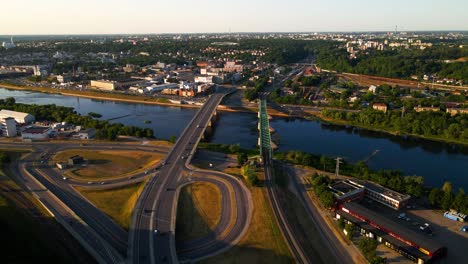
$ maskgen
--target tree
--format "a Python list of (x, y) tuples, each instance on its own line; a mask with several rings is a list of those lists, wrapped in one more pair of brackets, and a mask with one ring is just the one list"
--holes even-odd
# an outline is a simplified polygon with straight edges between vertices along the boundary
[(355, 226), (352, 224), (346, 224), (345, 227), (346, 232), (347, 232), (346, 236), (350, 239), (352, 239), (354, 236), (355, 230)]
[(454, 208), (459, 211), (464, 211), (464, 209), (466, 197), (464, 190), (461, 188), (460, 188), (457, 193), (453, 201), (452, 206)]
[(148, 128), (147, 128), (143, 131), (145, 131), (145, 137), (152, 138), (154, 137), (154, 133), (152, 129)]
[(358, 247), (363, 253), (367, 259), (371, 259), (375, 256), (375, 252), (377, 247), (377, 241), (371, 238), (365, 237), (361, 239), (360, 238), (358, 245)]
[(237, 155), (237, 161), (239, 166), (242, 166), (248, 159), (248, 157), (246, 153), (242, 152), (238, 152)]
[(0, 166), (1, 166), (6, 163), (10, 162), (10, 157), (4, 152), (0, 152)]
[(335, 201), (335, 197), (334, 196), (331, 192), (327, 190), (327, 191), (322, 192), (320, 196), (319, 197), (320, 200), (324, 206), (324, 207), (329, 208), (333, 207)]
[(248, 180), (251, 186), (257, 186), (259, 182), (257, 175), (256, 176), (255, 172), (253, 172), (248, 174)]
[(15, 104), (16, 100), (15, 102), (15, 98), (11, 97), (9, 97), (5, 99), (5, 103), (6, 105), (10, 105), (10, 106)]
[(437, 188), (433, 188), (430, 192), (428, 198), (432, 206), (438, 206), (440, 205), (440, 201), (442, 197), (443, 193)]
[(341, 228), (339, 229), (344, 229), (345, 227), (345, 223), (343, 217), (339, 217), (341, 218), (338, 220), (338, 226)]
[(451, 183), (447, 181), (447, 182), (444, 183), (442, 189), (443, 192), (446, 193), (451, 193), (452, 191), (452, 185)]
[(177, 137), (174, 135), (173, 135), (169, 137), (169, 142), (174, 143), (176, 142)]
[(238, 153), (239, 152), (241, 148), (239, 144), (233, 144), (235, 145), (230, 145), (229, 147), (229, 151), (234, 154), (234, 153)]
[(444, 210), (446, 210), (450, 209), (451, 206), (453, 201), (453, 194), (451, 192), (447, 192), (445, 193), (444, 193), (442, 198), (441, 205)]

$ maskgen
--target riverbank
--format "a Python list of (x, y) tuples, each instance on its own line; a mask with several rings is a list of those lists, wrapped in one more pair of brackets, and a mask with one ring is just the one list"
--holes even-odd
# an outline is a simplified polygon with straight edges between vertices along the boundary
[[(77, 97), (100, 100), (123, 102), (132, 103), (152, 105), (157, 105), (171, 107), (196, 108), (200, 108), (200, 105), (190, 104), (178, 104), (169, 102), (169, 100), (165, 98), (150, 98), (134, 95), (119, 94), (88, 90), (84, 91), (67, 89), (57, 89), (44, 87), (30, 86), (22, 86), (7, 84), (0, 82), (0, 88), (4, 88), (10, 90), (16, 90), (56, 94), (66, 96)], [(259, 109), (256, 107), (233, 106), (221, 105), (217, 107), (219, 111), (229, 112), (233, 112), (256, 113)], [(289, 115), (269, 108), (268, 113), (273, 116), (287, 117)]]
[(398, 132), (382, 128), (379, 128), (371, 126), (367, 126), (353, 122), (351, 122), (324, 117), (321, 113), (316, 113), (318, 114), (314, 114), (314, 117), (323, 122), (329, 123), (335, 125), (346, 126), (350, 126), (367, 130), (372, 131), (384, 133), (395, 136), (406, 137), (411, 137), (426, 140), (434, 141), (451, 144), (455, 144), (464, 146), (468, 146), (468, 142), (459, 140), (448, 139), (440, 137), (428, 136), (421, 135), (415, 134), (402, 134)]
[(44, 87), (30, 86), (22, 86), (7, 84), (0, 82), (0, 88), (3, 88), (11, 90), (18, 90), (44, 93), (55, 94), (66, 96), (80, 97), (85, 98), (101, 100), (124, 102), (154, 105), (158, 105), (176, 107), (196, 108), (200, 108), (200, 105), (182, 104), (178, 104), (169, 102), (169, 100), (165, 98), (150, 98), (133, 95), (120, 94), (100, 92), (101, 91), (91, 91), (89, 90), (85, 91), (66, 89), (57, 89)]
[[(0, 88), (3, 88), (11, 90), (17, 90), (37, 92), (53, 94), (57, 94), (65, 96), (86, 98), (100, 100), (123, 102), (150, 105), (157, 105), (171, 107), (200, 108), (200, 105), (181, 104), (177, 104), (169, 102), (164, 98), (148, 98), (134, 95), (130, 95), (107, 93), (96, 91), (84, 91), (65, 89), (57, 89), (42, 87), (29, 87), (0, 83)], [(302, 118), (310, 120), (313, 116), (314, 119), (336, 125), (357, 127), (371, 131), (381, 132), (396, 136), (403, 136), (397, 132), (385, 129), (349, 122), (324, 117), (320, 111), (307, 111), (311, 116), (307, 117), (305, 116)], [(256, 114), (258, 110), (258, 107), (218, 105), (218, 110), (223, 112), (244, 113), (249, 113)], [(405, 134), (408, 136), (433, 141), (468, 146), (468, 142), (457, 140), (453, 140), (440, 137), (431, 137), (414, 134)], [(269, 116), (282, 117), (289, 117), (289, 115), (279, 111), (270, 107), (268, 111)]]

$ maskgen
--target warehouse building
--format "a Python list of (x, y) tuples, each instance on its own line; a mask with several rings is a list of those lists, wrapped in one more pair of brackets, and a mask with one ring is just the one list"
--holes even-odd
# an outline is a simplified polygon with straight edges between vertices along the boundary
[(330, 185), (330, 189), (336, 194), (338, 203), (343, 203), (353, 201), (360, 200), (365, 197), (380, 203), (393, 209), (397, 210), (403, 208), (407, 204), (411, 197), (410, 195), (401, 194), (390, 189), (382, 186), (378, 184), (366, 181), (358, 180), (354, 179), (350, 179)]
[(364, 206), (359, 203), (353, 202), (343, 204), (339, 205), (335, 212), (337, 220), (343, 218), (346, 222), (354, 224), (358, 227), (361, 234), (374, 239), (388, 247), (393, 249), (409, 259), (420, 264), (424, 263), (428, 263), (447, 254), (447, 249), (443, 246), (434, 240), (410, 229), (407, 227), (396, 222), (391, 219), (373, 211)]
[(17, 133), (17, 127), (15, 119), (11, 117), (7, 117), (7, 118), (0, 119), (0, 130), (2, 131), (2, 135), (6, 137), (16, 137)]
[(31, 123), (35, 121), (35, 117), (33, 115), (26, 113), (19, 112), (8, 110), (3, 109), (1, 110), (0, 111), (0, 119), (4, 119), (10, 117), (14, 118), (17, 123), (20, 124), (27, 124)]
[(147, 81), (143, 79), (129, 78), (130, 79), (112, 80), (92, 80), (89, 85), (93, 88), (105, 91), (111, 91), (125, 89), (130, 87), (131, 86), (144, 83)]
[(21, 132), (22, 139), (35, 140), (43, 140), (48, 139), (52, 131), (52, 128), (48, 127), (29, 126)]

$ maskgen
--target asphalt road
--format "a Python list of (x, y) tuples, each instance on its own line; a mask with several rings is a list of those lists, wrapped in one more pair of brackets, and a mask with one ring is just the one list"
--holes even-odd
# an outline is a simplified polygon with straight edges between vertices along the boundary
[[(177, 252), (179, 260), (186, 261), (195, 262), (207, 257), (218, 254), (228, 249), (233, 245), (237, 244), (249, 227), (253, 206), (250, 193), (243, 183), (237, 178), (225, 173), (216, 171), (196, 169), (192, 171), (190, 182), (209, 182), (216, 185), (221, 191), (222, 195), (222, 208), (221, 217), (217, 226), (206, 236), (189, 241), (185, 241), (177, 245)], [(234, 196), (232, 200), (230, 193)]]
[[(27, 162), (19, 161), (14, 164), (15, 170), (19, 173), (23, 183), (33, 194), (50, 212), (57, 220), (61, 224), (95, 257), (98, 262), (103, 263), (118, 263), (123, 261), (122, 256), (111, 246), (105, 241), (101, 237), (96, 231), (80, 218), (76, 216), (74, 211), (72, 210), (55, 195), (52, 191), (48, 189), (49, 184), (45, 185), (39, 180), (42, 177), (37, 173), (31, 170)], [(30, 155), (34, 158), (34, 154)]]
[[(74, 143), (20, 143), (0, 142), (0, 148), (30, 149), (34, 150), (27, 158), (18, 162), (16, 166), (24, 185), (31, 189), (57, 219), (101, 263), (120, 263), (124, 261), (125, 252), (128, 252), (128, 261), (136, 263), (178, 263), (178, 258), (175, 245), (175, 223), (178, 195), (182, 186), (193, 182), (202, 181), (215, 184), (222, 191), (222, 212), (220, 222), (209, 235), (195, 240), (182, 243), (179, 248), (180, 260), (193, 262), (225, 251), (238, 242), (248, 229), (253, 207), (249, 191), (239, 179), (225, 173), (194, 168), (189, 165), (191, 159), (204, 132), (224, 94), (213, 94), (191, 121), (169, 153), (163, 163), (143, 172), (124, 178), (109, 179), (104, 182), (86, 182), (75, 179), (64, 179), (60, 170), (48, 162), (50, 157), (57, 152), (68, 149), (106, 150), (136, 150), (166, 153), (168, 149), (151, 146), (120, 145), (109, 143), (86, 144)], [(134, 213), (129, 235), (111, 219), (75, 190), (72, 186), (98, 189), (114, 188), (142, 181), (150, 177), (137, 203)], [(183, 172), (190, 172), (191, 178), (182, 177)]]
[(299, 198), (304, 205), (306, 210), (320, 233), (322, 240), (327, 246), (335, 255), (335, 260), (330, 260), (330, 263), (353, 263), (353, 259), (350, 254), (342, 245), (331, 229), (321, 216), (319, 210), (314, 206), (312, 201), (306, 190), (305, 186), (300, 182), (298, 178), (293, 171), (289, 169), (289, 174), (294, 175), (289, 179), (292, 179), (293, 185), (297, 191)]
[[(175, 221), (176, 215), (178, 194), (182, 183), (181, 178), (183, 171), (188, 170), (187, 165), (191, 159), (196, 149), (198, 143), (216, 108), (225, 95), (217, 93), (211, 96), (190, 122), (175, 144), (165, 160), (164, 164), (156, 174), (150, 178), (138, 201), (134, 212), (134, 216), (130, 230), (129, 255), (133, 263), (177, 263), (178, 261), (175, 244)], [(220, 241), (213, 246), (213, 239), (206, 238), (206, 241), (212, 241), (204, 244), (209, 244), (207, 251), (212, 252), (217, 252), (217, 246), (221, 247), (225, 247), (229, 246), (230, 237)], [(239, 222), (247, 223), (248, 215), (237, 215), (243, 218)], [(232, 230), (232, 237), (239, 237), (239, 230)], [(223, 196), (230, 195), (223, 192)], [(242, 205), (248, 207), (249, 203)], [(244, 230), (244, 226), (240, 229)]]

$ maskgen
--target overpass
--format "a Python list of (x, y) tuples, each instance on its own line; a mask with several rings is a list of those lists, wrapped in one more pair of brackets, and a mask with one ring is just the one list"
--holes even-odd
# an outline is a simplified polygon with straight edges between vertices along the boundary
[[(29, 149), (33, 151), (27, 158), (18, 160), (15, 170), (19, 172), (21, 178), (31, 190), (38, 190), (37, 197), (51, 213), (91, 254), (100, 263), (121, 263), (125, 262), (146, 263), (177, 263), (179, 259), (183, 262), (194, 262), (223, 252), (239, 242), (248, 229), (253, 209), (253, 205), (249, 191), (240, 179), (222, 172), (194, 168), (190, 163), (199, 142), (215, 120), (217, 107), (226, 94), (214, 93), (207, 101), (190, 122), (172, 148), (157, 148), (150, 146), (131, 146), (100, 143), (89, 145), (73, 143), (60, 144), (40, 143), (16, 143), (0, 142), (0, 146)], [(61, 172), (49, 161), (53, 154), (63, 150), (76, 148), (96, 150), (101, 149), (126, 150), (135, 148), (146, 151), (168, 153), (165, 160), (149, 170), (149, 175), (145, 172), (138, 172), (129, 177), (110, 179), (99, 184), (64, 178)], [(203, 237), (179, 243), (176, 253), (175, 238), (175, 225), (177, 205), (180, 188), (194, 182), (208, 182), (217, 186), (222, 194), (222, 211), (220, 221), (212, 231)], [(106, 189), (124, 186), (142, 181), (147, 181), (136, 205), (128, 234), (71, 186), (78, 186), (88, 189)], [(37, 182), (39, 186), (30, 185)]]
[[(167, 156), (158, 172), (153, 175), (149, 179), (138, 200), (133, 215), (129, 238), (128, 258), (131, 263), (178, 263), (178, 258), (175, 243), (175, 230), (177, 203), (180, 189), (186, 183), (182, 176), (184, 172), (195, 170), (189, 164), (206, 129), (215, 115), (217, 107), (226, 94), (214, 93), (199, 110), (182, 133)], [(234, 221), (234, 225), (225, 237), (221, 238), (215, 235), (208, 239), (204, 240), (205, 247), (198, 252), (203, 254), (186, 254), (190, 260), (199, 259), (204, 255), (222, 251), (228, 248), (237, 241), (247, 228), (251, 213), (251, 204), (247, 189), (239, 181), (232, 178), (230, 184), (234, 189), (236, 198), (235, 205), (230, 204), (238, 211)], [(228, 179), (232, 176), (222, 175), (216, 175)], [(229, 195), (227, 192), (222, 195)]]

